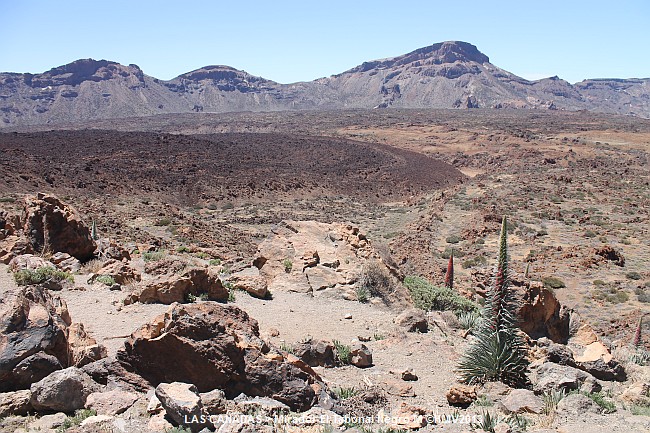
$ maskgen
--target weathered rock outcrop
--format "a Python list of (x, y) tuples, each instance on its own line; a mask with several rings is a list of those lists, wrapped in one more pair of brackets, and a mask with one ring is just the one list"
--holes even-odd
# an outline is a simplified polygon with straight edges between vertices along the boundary
[(316, 402), (316, 394), (311, 385), (320, 382), (320, 378), (305, 364), (294, 357), (295, 361), (282, 356), (278, 350), (270, 346), (259, 337), (258, 323), (239, 308), (215, 303), (206, 302), (193, 304), (174, 305), (164, 314), (138, 329), (125, 343), (125, 347), (118, 352), (117, 358), (128, 369), (137, 373), (154, 385), (162, 383), (181, 382), (195, 384), (200, 393), (221, 388), (230, 399), (242, 393), (252, 396), (269, 396), (288, 405), (294, 410), (306, 410)]
[(35, 196), (26, 197), (23, 206), (22, 227), (24, 234), (29, 241), (34, 251), (64, 252), (82, 261), (91, 258), (97, 246), (91, 236), (90, 230), (73, 208), (63, 203), (55, 196), (40, 193)]
[(135, 302), (171, 304), (175, 302), (187, 302), (189, 295), (198, 296), (202, 294), (206, 294), (208, 299), (214, 301), (226, 301), (228, 298), (228, 291), (224, 286), (218, 275), (205, 268), (192, 268), (180, 275), (173, 274), (161, 275), (151, 280), (143, 282), (124, 300), (125, 304), (130, 304)]
[[(317, 297), (322, 294), (339, 295), (347, 299), (356, 299), (355, 289), (366, 273), (365, 265), (372, 259), (388, 280), (390, 271), (381, 260), (380, 255), (357, 227), (347, 224), (328, 224), (312, 221), (284, 221), (273, 229), (272, 235), (260, 244), (253, 266), (259, 269), (260, 275), (266, 279), (269, 291), (286, 291), (312, 294)], [(370, 295), (377, 295), (382, 297), (384, 301), (391, 302), (409, 298), (405, 292), (400, 295), (393, 292), (393, 288), (389, 283), (381, 293), (370, 290)]]
[(535, 339), (546, 337), (557, 343), (566, 344), (569, 338), (569, 327), (571, 314), (571, 310), (565, 306), (561, 305), (551, 290), (544, 288), (542, 284), (533, 282), (516, 288), (515, 294), (519, 303), (518, 315), (520, 328), (532, 338)]
[(85, 334), (81, 326), (70, 327), (72, 322), (64, 301), (49, 294), (48, 290), (35, 286), (28, 286), (7, 293), (0, 305), (0, 392), (29, 388), (30, 384), (39, 381), (53, 372), (78, 363), (80, 364), (105, 355), (105, 349)]

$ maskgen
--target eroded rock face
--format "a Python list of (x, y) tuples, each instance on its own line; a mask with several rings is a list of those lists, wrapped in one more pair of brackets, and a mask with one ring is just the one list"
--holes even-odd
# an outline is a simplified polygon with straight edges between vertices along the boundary
[(132, 282), (137, 282), (141, 280), (141, 276), (139, 272), (134, 269), (127, 263), (113, 259), (111, 259), (106, 262), (93, 278), (93, 279), (100, 275), (111, 276), (117, 284), (123, 285)]
[(8, 293), (0, 304), (0, 392), (29, 388), (32, 383), (39, 381), (53, 372), (76, 364), (80, 365), (105, 356), (106, 350), (83, 331), (83, 326), (76, 324), (71, 327), (71, 319), (64, 301), (57, 297), (53, 297), (47, 290), (36, 286), (27, 286)]
[(171, 304), (175, 302), (181, 303), (186, 302), (189, 295), (198, 296), (202, 294), (207, 294), (208, 300), (219, 301), (226, 301), (228, 298), (228, 291), (224, 286), (219, 276), (204, 268), (191, 268), (181, 275), (172, 274), (162, 275), (146, 282), (141, 283), (138, 288), (125, 299), (125, 304), (130, 304), (135, 302)]
[(552, 292), (539, 284), (532, 283), (528, 285), (516, 288), (515, 293), (520, 305), (518, 312), (519, 324), (522, 330), (532, 338), (535, 339), (546, 337), (557, 343), (566, 344), (569, 338), (569, 329), (571, 310), (561, 304)]
[(90, 230), (73, 208), (63, 203), (55, 196), (40, 193), (35, 196), (26, 197), (23, 207), (23, 215), (21, 220), (23, 224), (23, 232), (34, 250), (40, 252), (47, 250), (54, 252), (64, 252), (82, 261), (92, 258), (96, 245), (91, 236)]
[(8, 391), (29, 388), (30, 384), (43, 378), (54, 371), (68, 366), (69, 355), (66, 331), (71, 322), (65, 303), (57, 298), (53, 298), (47, 291), (39, 287), (24, 287), (16, 291), (8, 293), (0, 306), (0, 391)]
[[(274, 228), (271, 236), (260, 244), (253, 266), (258, 269), (260, 274), (266, 281), (270, 292), (285, 291), (318, 295), (354, 295), (355, 289), (364, 275), (364, 266), (370, 261), (376, 262), (388, 277), (392, 269), (382, 261), (379, 253), (359, 229), (349, 224), (329, 224), (312, 221), (284, 221)], [(398, 302), (408, 298), (408, 293), (381, 293), (384, 302)]]
[(167, 312), (137, 330), (127, 341), (124, 348), (118, 352), (117, 358), (130, 370), (136, 372), (153, 384), (180, 382), (194, 384), (201, 393), (221, 388), (230, 399), (242, 393), (252, 396), (268, 396), (286, 404), (294, 410), (306, 410), (316, 402), (316, 395), (310, 384), (320, 383), (320, 378), (302, 362), (292, 362), (281, 355), (278, 350), (267, 345), (260, 337), (257, 322), (237, 307), (205, 302), (196, 304), (174, 305)]

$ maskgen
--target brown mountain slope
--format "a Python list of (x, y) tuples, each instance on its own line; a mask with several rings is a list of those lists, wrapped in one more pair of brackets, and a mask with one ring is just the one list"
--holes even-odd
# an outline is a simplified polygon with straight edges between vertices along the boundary
[(585, 110), (650, 117), (650, 79), (633, 79), (587, 80), (573, 85), (556, 77), (533, 81), (526, 80), (497, 67), (473, 45), (463, 42), (441, 42), (398, 57), (367, 62), (340, 74), (308, 82), (281, 84), (226, 66), (207, 66), (165, 82), (146, 75), (135, 65), (126, 66), (103, 60), (80, 60), (40, 74), (0, 73), (0, 128), (21, 125), (54, 124), (170, 113), (264, 111), (357, 108), (526, 108)]

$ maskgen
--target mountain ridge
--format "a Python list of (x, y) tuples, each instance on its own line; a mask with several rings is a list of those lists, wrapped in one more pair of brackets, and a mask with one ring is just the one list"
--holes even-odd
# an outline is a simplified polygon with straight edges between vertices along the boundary
[(209, 65), (182, 74), (170, 80), (161, 80), (146, 74), (135, 64), (125, 65), (107, 60), (81, 59), (49, 70), (40, 74), (24, 73), (0, 73), (0, 127), (46, 124), (171, 113), (199, 112), (268, 111), (360, 108), (494, 108), (582, 110), (650, 117), (650, 78), (612, 79), (603, 78), (591, 79), (572, 84), (556, 76), (530, 81), (491, 64), (489, 58), (469, 42), (449, 41), (429, 45), (399, 56), (365, 62), (344, 72), (312, 81), (283, 84), (225, 65)]

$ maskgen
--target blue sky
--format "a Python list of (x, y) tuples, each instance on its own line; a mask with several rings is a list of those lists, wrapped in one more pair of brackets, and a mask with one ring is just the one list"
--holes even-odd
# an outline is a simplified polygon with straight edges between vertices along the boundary
[(530, 80), (555, 75), (572, 82), (588, 78), (617, 77), (650, 77), (650, 2), (646, 0), (596, 1), (546, 0), (542, 2), (514, 1), (363, 1), (237, 1), (69, 0), (0, 0), (0, 71), (23, 72), (41, 72), (80, 58), (104, 59), (137, 64), (149, 75), (165, 80), (209, 64), (224, 64), (283, 83), (309, 80), (341, 72), (368, 60), (396, 56), (439, 41), (460, 40), (473, 43), (498, 66)]

